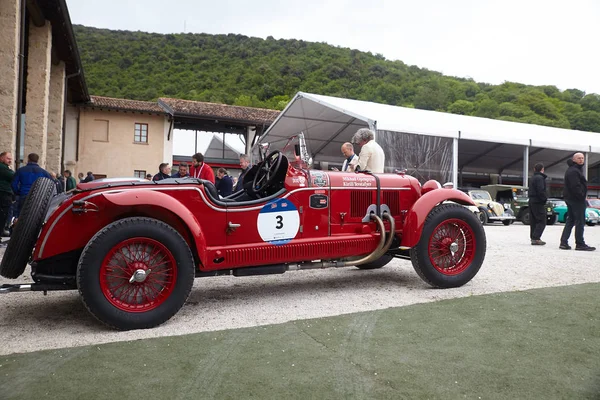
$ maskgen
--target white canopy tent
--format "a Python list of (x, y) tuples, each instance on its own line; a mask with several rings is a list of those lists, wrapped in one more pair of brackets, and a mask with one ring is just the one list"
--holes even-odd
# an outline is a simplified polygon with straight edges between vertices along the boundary
[[(459, 172), (494, 174), (510, 174), (523, 176), (523, 184), (527, 187), (527, 177), (536, 161), (547, 165), (546, 172), (555, 177), (561, 177), (566, 169), (566, 160), (575, 152), (587, 153), (589, 165), (600, 162), (600, 134), (587, 132), (422, 110), (299, 92), (280, 114), (260, 140), (274, 144), (300, 132), (304, 133), (315, 161), (341, 163), (340, 146), (351, 139), (356, 130), (362, 127), (370, 127), (376, 134), (376, 141), (382, 145), (386, 154), (386, 169), (405, 168), (417, 168), (428, 163), (430, 169), (448, 170), (446, 176), (457, 183)], [(400, 157), (394, 157), (404, 149), (408, 152)]]

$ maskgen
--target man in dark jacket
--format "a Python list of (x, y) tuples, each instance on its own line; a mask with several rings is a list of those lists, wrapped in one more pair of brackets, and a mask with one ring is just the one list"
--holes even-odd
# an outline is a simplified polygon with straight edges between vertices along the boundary
[(86, 176), (82, 181), (82, 183), (87, 183), (95, 180), (95, 177), (94, 177), (92, 172), (90, 171), (88, 171)]
[(240, 157), (240, 166), (242, 170), (241, 174), (239, 175), (238, 180), (234, 188), (233, 187), (233, 192), (236, 193), (243, 190), (244, 188), (244, 178), (247, 173), (250, 169), (251, 168), (249, 155), (243, 154)]
[(546, 183), (547, 175), (544, 174), (544, 165), (541, 163), (537, 163), (534, 167), (534, 172), (529, 189), (529, 197), (528, 201), (529, 205), (530, 222), (530, 237), (532, 245), (544, 245), (547, 243), (543, 241), (542, 242), (541, 237), (546, 226), (546, 212), (545, 205), (547, 200)]
[(159, 172), (151, 179), (154, 181), (158, 181), (171, 178), (170, 171), (171, 173), (171, 168), (170, 168), (168, 163), (161, 163), (159, 166)]
[(11, 185), (14, 193), (19, 197), (17, 204), (15, 215), (17, 219), (27, 196), (33, 184), (37, 179), (42, 177), (52, 179), (49, 173), (38, 165), (39, 157), (36, 153), (30, 153), (28, 156), (28, 162), (26, 166), (19, 168), (15, 174)]
[(9, 152), (2, 152), (0, 155), (0, 233), (4, 236), (9, 236), (9, 232), (5, 228), (10, 212), (14, 197), (14, 194), (11, 185), (14, 173), (10, 168), (12, 164), (12, 154)]
[(568, 244), (573, 226), (575, 226), (575, 236), (576, 250), (592, 251), (596, 248), (586, 245), (584, 239), (584, 234), (587, 188), (587, 181), (582, 171), (585, 160), (583, 153), (576, 153), (571, 160), (566, 161), (569, 167), (565, 173), (563, 197), (568, 206), (566, 223), (564, 227), (560, 241), (560, 249), (568, 250), (572, 248)]
[(175, 173), (171, 176), (174, 178), (185, 178), (190, 176), (188, 172), (188, 166), (185, 164), (179, 164), (178, 168), (178, 172)]
[(215, 186), (219, 195), (223, 197), (226, 197), (232, 194), (233, 188), (233, 182), (231, 177), (227, 175), (227, 171), (223, 168), (219, 168), (217, 174), (217, 180)]

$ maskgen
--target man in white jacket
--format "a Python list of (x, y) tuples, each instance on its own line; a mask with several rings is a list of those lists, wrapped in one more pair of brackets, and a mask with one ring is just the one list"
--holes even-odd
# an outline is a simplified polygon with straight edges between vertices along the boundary
[(374, 141), (374, 134), (370, 129), (362, 128), (355, 133), (353, 137), (353, 141), (361, 146), (358, 163), (357, 167), (362, 171), (369, 171), (373, 173), (384, 173), (385, 155), (383, 150), (379, 144)]

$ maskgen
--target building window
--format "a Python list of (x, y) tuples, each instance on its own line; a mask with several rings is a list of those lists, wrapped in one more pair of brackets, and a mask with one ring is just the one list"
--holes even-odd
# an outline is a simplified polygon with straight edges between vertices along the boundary
[(92, 133), (92, 140), (99, 142), (109, 142), (109, 120), (94, 119), (92, 123), (91, 129)]
[(148, 124), (140, 123), (135, 123), (135, 127), (134, 140), (135, 143), (148, 143)]
[(145, 179), (146, 177), (146, 171), (144, 170), (134, 170), (134, 177), (139, 178)]

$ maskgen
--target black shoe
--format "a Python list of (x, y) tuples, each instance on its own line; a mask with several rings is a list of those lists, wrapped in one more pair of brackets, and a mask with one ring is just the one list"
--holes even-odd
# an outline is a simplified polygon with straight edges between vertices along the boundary
[(559, 249), (568, 250), (570, 250), (572, 247), (567, 244), (560, 244)]
[(586, 251), (595, 251), (596, 249), (597, 248), (586, 245), (582, 245), (580, 246), (576, 246), (575, 250)]
[(547, 243), (543, 241), (538, 239), (539, 240), (531, 240), (531, 245), (544, 245)]

